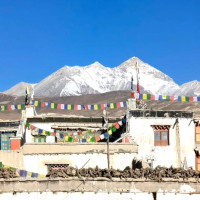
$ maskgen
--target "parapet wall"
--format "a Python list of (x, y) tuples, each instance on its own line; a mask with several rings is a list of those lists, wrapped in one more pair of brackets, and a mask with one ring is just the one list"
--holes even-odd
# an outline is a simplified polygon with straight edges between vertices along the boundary
[(189, 181), (166, 179), (161, 182), (147, 181), (143, 179), (131, 179), (123, 180), (116, 178), (112, 180), (105, 178), (98, 178), (92, 179), (94, 178), (81, 179), (77, 178), (59, 179), (50, 179), (46, 178), (40, 179), (35, 179), (24, 179), (2, 180), (0, 182), (0, 193), (13, 192), (47, 192), (45, 191), (54, 192), (92, 192), (96, 193), (100, 192), (109, 193), (153, 193), (151, 192), (158, 193), (171, 193), (194, 194), (200, 194), (200, 183), (194, 179), (190, 179)]

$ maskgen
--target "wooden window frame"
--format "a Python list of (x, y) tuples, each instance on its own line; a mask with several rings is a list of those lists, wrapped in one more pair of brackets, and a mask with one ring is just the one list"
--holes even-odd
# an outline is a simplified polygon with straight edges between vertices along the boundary
[[(157, 130), (155, 131), (154, 132), (154, 146), (169, 146), (169, 130)], [(167, 133), (167, 140), (163, 140), (163, 134), (161, 133)], [(160, 135), (160, 140), (156, 140), (155, 137), (156, 139), (156, 134), (159, 133)]]
[(200, 144), (200, 141), (197, 141), (197, 135), (200, 136), (200, 126), (199, 125), (195, 127), (195, 143)]
[[(152, 126), (154, 133), (154, 146), (169, 146), (169, 133), (170, 125), (152, 125)], [(165, 141), (163, 138), (163, 133), (167, 133), (167, 138)], [(159, 140), (156, 140), (156, 134), (158, 134), (159, 132)]]

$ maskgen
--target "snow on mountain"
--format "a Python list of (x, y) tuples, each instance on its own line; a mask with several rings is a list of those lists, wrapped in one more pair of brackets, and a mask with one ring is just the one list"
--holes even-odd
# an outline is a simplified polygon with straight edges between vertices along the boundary
[(140, 84), (143, 91), (151, 93), (167, 94), (171, 94), (175, 91), (179, 89), (179, 86), (169, 77), (163, 73), (147, 64), (135, 57), (133, 57), (125, 62), (118, 66), (113, 68), (105, 67), (98, 62), (96, 62), (88, 66), (81, 67), (79, 66), (72, 66), (74, 67), (66, 66), (52, 74), (43, 80), (35, 86), (35, 96), (67, 96), (88, 94), (103, 93), (111, 91), (120, 90), (130, 90), (131, 80), (132, 74), (134, 78), (134, 85), (136, 85), (136, 74), (135, 65), (137, 60), (140, 71)]
[[(102, 93), (119, 90), (130, 90), (131, 82), (131, 76), (133, 76), (134, 82), (134, 89), (136, 90), (137, 79), (136, 78), (136, 71), (135, 66), (137, 61), (138, 62), (141, 91), (142, 92), (154, 94), (177, 95), (200, 95), (200, 82), (196, 81), (189, 82), (182, 85), (181, 87), (174, 82), (170, 77), (153, 67), (148, 64), (143, 62), (136, 57), (133, 57), (118, 66), (113, 68), (106, 67), (98, 62), (96, 62), (90, 65), (81, 67), (79, 66), (65, 66), (54, 73), (50, 75), (37, 84), (35, 84), (35, 96), (57, 97), (61, 96), (77, 96), (87, 94), (95, 94)], [(30, 84), (21, 82), (9, 90), (4, 93), (9, 94), (20, 96), (24, 94), (26, 86), (31, 86)]]
[(184, 84), (180, 86), (180, 90), (179, 90), (175, 93), (178, 95), (193, 96), (200, 96), (200, 82), (196, 80), (189, 82)]

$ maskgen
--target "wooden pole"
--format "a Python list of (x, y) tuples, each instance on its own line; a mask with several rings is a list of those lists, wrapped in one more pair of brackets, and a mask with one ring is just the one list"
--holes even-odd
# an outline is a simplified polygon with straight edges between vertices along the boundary
[[(110, 160), (109, 147), (109, 134), (108, 134), (107, 139), (107, 156), (108, 170), (110, 170)], [(108, 122), (107, 111), (105, 107), (104, 114), (105, 120), (106, 122), (106, 124), (107, 134), (108, 132)]]

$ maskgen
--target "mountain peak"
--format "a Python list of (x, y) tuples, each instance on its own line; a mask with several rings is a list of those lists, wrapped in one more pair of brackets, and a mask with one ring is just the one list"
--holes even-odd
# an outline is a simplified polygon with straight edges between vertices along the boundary
[(103, 68), (105, 67), (100, 63), (97, 61), (95, 61), (95, 62), (85, 67), (91, 68), (89, 67), (95, 67), (100, 68), (104, 67)]

